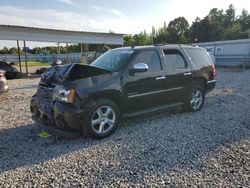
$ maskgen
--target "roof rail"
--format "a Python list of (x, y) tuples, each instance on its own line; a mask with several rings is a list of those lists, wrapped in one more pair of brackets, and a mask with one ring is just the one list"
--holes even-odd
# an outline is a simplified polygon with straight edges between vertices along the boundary
[(158, 44), (154, 44), (154, 46), (163, 46), (169, 44), (167, 43), (162, 43)]
[(192, 46), (194, 47), (197, 47), (199, 45), (192, 43), (188, 44)]

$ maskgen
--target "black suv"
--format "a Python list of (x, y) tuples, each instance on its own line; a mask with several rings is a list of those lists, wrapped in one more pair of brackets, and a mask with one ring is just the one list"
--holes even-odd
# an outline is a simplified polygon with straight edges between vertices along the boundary
[(165, 45), (163, 46), (152, 46), (120, 48), (111, 50), (101, 56), (89, 65), (74, 64), (59, 66), (55, 66), (51, 68), (43, 74), (36, 94), (31, 98), (31, 111), (36, 122), (61, 133), (67, 133), (71, 134), (81, 132), (89, 134), (96, 138), (103, 138), (108, 136), (117, 128), (120, 118), (137, 115), (167, 108), (179, 105), (183, 105), (186, 110), (191, 111), (197, 111), (201, 109), (204, 103), (205, 94), (214, 88), (216, 82), (215, 77), (216, 71), (211, 59), (205, 49), (194, 46), (182, 45)]

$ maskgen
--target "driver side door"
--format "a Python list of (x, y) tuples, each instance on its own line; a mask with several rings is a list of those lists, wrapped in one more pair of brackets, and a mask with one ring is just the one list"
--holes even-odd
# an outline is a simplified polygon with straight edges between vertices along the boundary
[(157, 50), (144, 50), (138, 53), (131, 65), (132, 66), (139, 63), (145, 63), (148, 67), (148, 71), (144, 72), (130, 73), (126, 76), (126, 82), (124, 83), (125, 105), (125, 112), (131, 112), (141, 110), (145, 110), (148, 108), (158, 106), (162, 104), (164, 97), (164, 88), (165, 78), (162, 64), (160, 60), (160, 57)]

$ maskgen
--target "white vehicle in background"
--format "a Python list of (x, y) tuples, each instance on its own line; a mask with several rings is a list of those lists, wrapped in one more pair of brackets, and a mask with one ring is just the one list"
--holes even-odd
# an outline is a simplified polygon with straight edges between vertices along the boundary
[(4, 92), (8, 90), (7, 82), (5, 76), (5, 71), (0, 70), (0, 93)]

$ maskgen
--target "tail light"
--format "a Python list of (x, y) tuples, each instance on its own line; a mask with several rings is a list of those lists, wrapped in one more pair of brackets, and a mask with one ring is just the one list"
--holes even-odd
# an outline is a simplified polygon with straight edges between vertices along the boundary
[(216, 70), (215, 65), (213, 65), (212, 74), (212, 80), (215, 80), (216, 78)]

